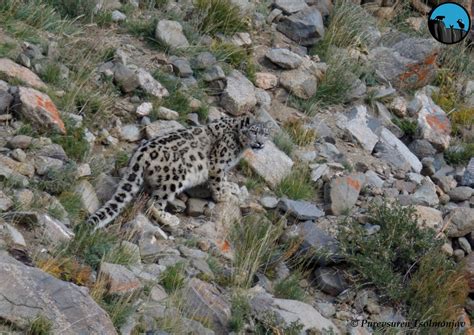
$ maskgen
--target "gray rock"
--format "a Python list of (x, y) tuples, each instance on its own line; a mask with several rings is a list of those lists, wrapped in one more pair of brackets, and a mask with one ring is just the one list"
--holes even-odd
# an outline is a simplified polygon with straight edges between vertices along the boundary
[(39, 218), (39, 224), (43, 227), (43, 231), (45, 236), (47, 240), (56, 245), (66, 242), (70, 241), (74, 237), (74, 233), (60, 221), (52, 217), (47, 214), (40, 214), (38, 220)]
[(375, 149), (380, 155), (382, 159), (386, 160), (390, 165), (396, 169), (400, 169), (408, 171), (411, 169), (415, 172), (419, 173), (422, 169), (422, 165), (418, 158), (406, 147), (404, 143), (399, 140), (395, 135), (387, 129), (383, 128), (380, 133), (380, 140), (376, 146)]
[(4, 193), (0, 190), (0, 212), (4, 211), (8, 211), (12, 206), (13, 208), (13, 201)]
[(182, 78), (189, 77), (193, 75), (193, 71), (188, 60), (186, 58), (178, 57), (174, 56), (170, 58), (171, 63), (173, 67), (175, 74)]
[(465, 186), (474, 187), (474, 158), (471, 158), (469, 162), (463, 175), (462, 181), (461, 184)]
[(114, 22), (118, 22), (125, 21), (127, 18), (127, 16), (123, 13), (117, 10), (113, 10), (111, 16), (112, 14), (112, 21)]
[(205, 200), (197, 198), (190, 198), (187, 203), (187, 214), (190, 216), (198, 216), (202, 215), (206, 212), (207, 212), (209, 206), (209, 202)]
[(349, 113), (349, 115), (347, 123), (343, 124), (345, 128), (357, 141), (367, 152), (371, 153), (379, 139), (377, 135), (370, 129), (368, 125), (368, 121), (367, 108), (362, 105), (358, 105), (353, 108)]
[(162, 106), (158, 107), (157, 116), (159, 119), (168, 120), (178, 120), (179, 118), (179, 113), (175, 111)]
[(122, 126), (120, 129), (120, 139), (129, 142), (136, 142), (140, 140), (142, 136), (140, 130), (138, 126), (134, 124), (129, 124)]
[(320, 267), (314, 271), (315, 280), (316, 282), (316, 286), (324, 292), (331, 295), (336, 296), (348, 288), (349, 286), (340, 272), (332, 268)]
[(276, 19), (279, 19), (279, 16), (280, 18), (283, 12), (283, 11), (277, 8), (274, 8), (269, 14), (266, 19), (266, 22), (269, 24), (273, 23)]
[(136, 112), (139, 116), (146, 116), (150, 114), (152, 112), (153, 108), (153, 104), (149, 102), (144, 102), (137, 107)]
[(295, 69), (297, 70), (292, 70), (283, 72), (280, 77), (280, 84), (291, 93), (302, 99), (308, 99), (312, 97), (316, 92), (317, 88), (317, 82), (316, 77), (304, 70), (300, 69)]
[(422, 182), (421, 186), (419, 186), (415, 192), (411, 197), (413, 204), (428, 206), (432, 207), (438, 205), (439, 201), (438, 197), (436, 193), (436, 189), (435, 185), (431, 181), (429, 182), (425, 180), (425, 182)]
[(102, 278), (106, 283), (108, 292), (111, 294), (123, 294), (132, 293), (138, 290), (142, 287), (141, 283), (135, 275), (123, 265), (104, 262), (102, 262), (100, 268), (99, 274), (99, 278)]
[(219, 334), (223, 334), (227, 333), (227, 325), (231, 315), (230, 304), (224, 299), (222, 294), (212, 285), (193, 277), (187, 284), (184, 295), (186, 303), (184, 307), (187, 313), (191, 315), (196, 319), (203, 319), (208, 320), (214, 330)]
[(273, 142), (267, 141), (265, 144), (264, 148), (256, 151), (250, 150), (246, 150), (243, 155), (244, 159), (256, 173), (266, 181), (271, 187), (275, 187), (280, 181), (290, 173), (294, 162), (284, 153), (275, 146)]
[(192, 59), (191, 64), (195, 69), (199, 70), (203, 70), (208, 68), (217, 63), (216, 57), (211, 53), (209, 52), (201, 52), (203, 53), (199, 53), (196, 57)]
[(29, 148), (28, 147), (31, 145), (33, 138), (29, 136), (25, 135), (16, 135), (9, 140), (7, 144), (9, 148), (14, 149), (19, 148), (24, 150)]
[(450, 142), (451, 124), (445, 112), (440, 107), (436, 105), (430, 97), (423, 93), (419, 92), (415, 95), (421, 101), (421, 107), (418, 113), (418, 127), (419, 135), (430, 142), (434, 146), (440, 150), (444, 150), (448, 148)]
[(381, 188), (383, 187), (384, 182), (378, 175), (378, 174), (371, 170), (368, 170), (365, 174), (365, 183), (366, 185), (370, 185), (374, 187)]
[(14, 99), (12, 95), (7, 92), (0, 89), (0, 114), (4, 114), (9, 112), (10, 108), (11, 105)]
[(160, 42), (166, 45), (173, 48), (181, 48), (188, 47), (189, 43), (184, 34), (183, 29), (180, 23), (176, 21), (168, 20), (160, 20), (157, 25), (155, 31), (155, 38)]
[(102, 205), (104, 203), (112, 197), (114, 193), (118, 183), (118, 180), (104, 173), (101, 173), (96, 179), (94, 186), (96, 193), (97, 196), (99, 200)]
[(43, 156), (37, 156), (34, 161), (34, 165), (36, 173), (37, 174), (41, 176), (45, 175), (47, 173), (52, 170), (59, 170), (64, 166), (64, 162), (61, 160)]
[(52, 322), (51, 332), (57, 334), (116, 334), (115, 328), (105, 311), (101, 309), (93, 299), (81, 288), (71, 283), (60, 280), (36, 268), (26, 266), (7, 255), (1, 255), (0, 260), (0, 279), (2, 283), (0, 287), (0, 318), (22, 329), (26, 328), (40, 313)]
[(275, 0), (274, 2), (274, 6), (281, 9), (286, 14), (292, 14), (300, 11), (304, 9), (308, 8), (308, 6), (304, 0)]
[(116, 85), (120, 87), (123, 93), (128, 93), (132, 92), (139, 87), (140, 84), (136, 75), (135, 72), (130, 69), (121, 63), (116, 63), (113, 68), (114, 72), (114, 81)]
[(283, 211), (295, 217), (300, 220), (313, 220), (318, 218), (324, 216), (324, 212), (316, 206), (310, 202), (306, 201), (299, 201), (287, 199), (286, 198), (280, 200), (278, 204), (278, 208)]
[(277, 26), (277, 30), (279, 31), (294, 41), (302, 45), (307, 46), (313, 45), (324, 36), (324, 28), (322, 16), (318, 9), (310, 7), (292, 15), (282, 19)]
[(147, 138), (147, 139), (151, 139), (160, 136), (162, 136), (172, 131), (185, 128), (182, 125), (176, 121), (170, 120), (172, 121), (156, 121), (146, 126), (145, 130)]
[(27, 157), (25, 152), (21, 149), (14, 149), (11, 153), (11, 157), (19, 162), (25, 162), (25, 161)]
[(439, 231), (443, 224), (443, 219), (442, 212), (434, 208), (429, 207), (425, 206), (418, 205), (414, 206), (415, 212), (418, 217), (417, 223), (420, 228), (424, 228), (427, 227)]
[(432, 146), (430, 142), (424, 139), (418, 139), (411, 142), (408, 146), (408, 147), (420, 160), (426, 157), (431, 157), (435, 155), (436, 153), (436, 149)]
[(469, 200), (470, 198), (474, 193), (474, 189), (464, 186), (462, 187), (457, 187), (448, 192), (449, 198), (450, 196), (451, 201), (458, 202)]
[(293, 230), (302, 241), (300, 248), (300, 252), (311, 255), (316, 263), (323, 265), (341, 260), (339, 244), (337, 240), (329, 235), (320, 228), (312, 221), (306, 221), (298, 224)]
[(16, 228), (9, 224), (5, 224), (7, 234), (10, 239), (13, 246), (27, 247), (26, 242), (23, 236), (20, 231), (19, 232)]
[(446, 233), (448, 237), (461, 237), (466, 235), (474, 230), (474, 208), (459, 207), (451, 210), (449, 214), (444, 218), (444, 225), (446, 228)]
[(22, 66), (7, 58), (0, 58), (0, 77), (8, 81), (13, 80), (18, 80), (28, 86), (33, 87), (37, 89), (43, 89), (47, 88), (46, 84), (33, 72), (27, 68)]
[(299, 67), (302, 63), (302, 58), (295, 53), (287, 49), (281, 48), (275, 48), (268, 50), (265, 56), (272, 62), (285, 69), (295, 69)]
[(356, 204), (359, 194), (365, 182), (365, 177), (361, 174), (357, 173), (342, 177), (337, 177), (330, 182), (329, 189), (325, 190), (326, 199), (330, 200), (330, 209), (334, 215), (344, 215)]
[(465, 237), (461, 237), (457, 239), (460, 247), (464, 250), (466, 254), (470, 254), (472, 251), (471, 245)]
[(226, 111), (232, 115), (237, 116), (249, 111), (256, 105), (255, 89), (253, 85), (243, 74), (236, 70), (233, 70), (229, 76), (227, 76), (227, 86), (221, 96), (221, 105)]
[(317, 182), (321, 177), (329, 175), (330, 171), (330, 170), (327, 164), (323, 164), (319, 165), (320, 164), (313, 166), (312, 164), (311, 168), (312, 167), (311, 175), (311, 179), (313, 182)]
[(154, 79), (152, 75), (144, 69), (140, 68), (136, 71), (136, 75), (138, 80), (139, 87), (145, 92), (158, 98), (161, 98), (169, 96), (168, 90), (164, 87), (158, 81)]
[(278, 198), (271, 196), (265, 196), (261, 198), (259, 200), (262, 206), (267, 209), (273, 209), (277, 207), (279, 201)]
[(100, 208), (100, 204), (94, 189), (92, 185), (86, 180), (81, 180), (75, 188), (75, 193), (80, 197), (83, 208), (90, 214), (94, 213)]
[(332, 317), (336, 313), (336, 309), (334, 305), (330, 303), (322, 302), (318, 302), (317, 304), (316, 302), (316, 307), (321, 314), (325, 317), (328, 318)]
[(68, 161), (68, 157), (61, 145), (53, 143), (54, 144), (49, 144), (42, 147), (35, 152), (37, 156), (38, 155), (44, 156), (64, 161)]
[(25, 87), (19, 87), (15, 98), (17, 101), (17, 110), (21, 116), (30, 122), (34, 128), (43, 131), (56, 130), (64, 134), (66, 131), (65, 127), (58, 110), (53, 102), (48, 95), (34, 89)]
[(203, 75), (203, 80), (207, 82), (213, 82), (213, 81), (225, 79), (225, 74), (222, 68), (218, 65), (214, 65), (207, 69)]

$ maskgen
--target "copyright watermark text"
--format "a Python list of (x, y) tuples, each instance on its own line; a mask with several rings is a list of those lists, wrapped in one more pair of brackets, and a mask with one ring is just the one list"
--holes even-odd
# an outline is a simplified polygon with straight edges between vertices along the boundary
[(463, 321), (437, 321), (429, 320), (421, 321), (417, 320), (407, 321), (374, 321), (363, 319), (365, 320), (354, 320), (349, 321), (350, 326), (355, 327), (366, 327), (374, 329), (395, 328), (408, 328), (412, 329), (417, 328), (446, 328), (451, 329), (464, 328), (467, 324)]

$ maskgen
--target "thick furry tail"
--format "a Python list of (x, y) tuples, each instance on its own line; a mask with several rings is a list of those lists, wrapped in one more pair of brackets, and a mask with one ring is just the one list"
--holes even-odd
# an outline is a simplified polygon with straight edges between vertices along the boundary
[(140, 190), (143, 184), (144, 178), (143, 174), (144, 170), (142, 164), (139, 164), (139, 160), (144, 156), (136, 153), (130, 161), (127, 171), (118, 186), (117, 189), (111, 199), (106, 202), (101, 208), (88, 218), (87, 223), (95, 226), (95, 229), (103, 228), (116, 218), (120, 214), (124, 207), (130, 203)]

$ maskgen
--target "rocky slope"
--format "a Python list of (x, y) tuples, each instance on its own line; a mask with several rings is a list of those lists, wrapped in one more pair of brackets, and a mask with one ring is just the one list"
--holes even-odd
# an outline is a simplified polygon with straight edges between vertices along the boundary
[[(419, 3), (404, 4), (381, 1), (308, 0), (242, 1), (231, 0), (165, 1), (128, 0), (22, 2), (13, 0), (0, 4), (0, 263), (0, 332), (39, 334), (327, 334), (367, 334), (384, 331), (383, 322), (453, 321), (454, 326), (408, 326), (397, 331), (472, 332), (469, 317), (473, 312), (474, 232), (474, 54), (465, 44), (445, 48), (429, 36)], [(178, 227), (162, 227), (147, 212), (145, 191), (106, 231), (92, 232), (81, 223), (111, 196), (132, 151), (141, 142), (175, 129), (250, 112), (273, 125), (273, 139), (259, 152), (246, 151), (240, 165), (230, 175), (235, 197), (229, 203), (213, 203), (206, 185), (184, 192), (167, 208), (182, 219)]]

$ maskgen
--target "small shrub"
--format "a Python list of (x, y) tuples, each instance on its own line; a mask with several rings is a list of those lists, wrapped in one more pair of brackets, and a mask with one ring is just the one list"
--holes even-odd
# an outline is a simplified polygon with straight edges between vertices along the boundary
[(292, 153), (294, 148), (294, 144), (290, 136), (286, 132), (282, 131), (280, 131), (274, 136), (273, 140), (276, 146), (285, 153), (290, 157)]
[(283, 127), (289, 135), (295, 144), (301, 146), (305, 146), (311, 144), (313, 144), (316, 139), (316, 133), (314, 129), (304, 127), (304, 122), (300, 119), (292, 119), (284, 123)]
[(452, 165), (462, 165), (467, 164), (472, 157), (474, 157), (474, 143), (465, 143), (459, 147), (455, 147), (449, 148), (446, 152), (445, 150), (444, 156), (447, 162)]
[(52, 258), (43, 259), (37, 262), (37, 267), (59, 279), (66, 281), (72, 282), (78, 285), (84, 286), (90, 284), (92, 270), (89, 266), (85, 265), (79, 263), (76, 259), (68, 257), (50, 257)]
[(229, 321), (229, 326), (230, 330), (237, 333), (243, 330), (244, 326), (248, 319), (251, 315), (251, 307), (248, 301), (247, 297), (241, 294), (237, 294), (232, 297), (231, 302), (231, 317)]
[(56, 63), (54, 63), (48, 62), (45, 66), (40, 75), (42, 79), (46, 82), (50, 84), (57, 85), (61, 82), (61, 70), (60, 66)]
[(53, 324), (52, 321), (41, 315), (40, 315), (35, 318), (35, 319), (31, 321), (26, 330), (26, 334), (29, 335), (48, 335), (52, 334), (52, 328)]
[(306, 296), (304, 290), (298, 285), (302, 277), (301, 273), (295, 272), (286, 278), (277, 282), (274, 287), (274, 293), (275, 297), (285, 299), (290, 299), (295, 300), (304, 301)]
[(235, 224), (230, 236), (231, 243), (235, 251), (234, 264), (234, 275), (232, 279), (234, 285), (239, 287), (246, 288), (250, 287), (253, 282), (255, 274), (260, 270), (264, 271), (273, 265), (281, 253), (280, 247), (277, 243), (283, 231), (283, 221), (278, 221), (275, 225), (262, 215), (249, 215), (240, 222)]
[(226, 35), (232, 35), (237, 32), (247, 30), (247, 26), (240, 13), (240, 9), (229, 0), (197, 0), (195, 6), (199, 20), (198, 28), (202, 33), (214, 35), (220, 33)]
[(438, 250), (441, 244), (440, 240), (435, 239), (435, 232), (430, 229), (418, 229), (417, 219), (413, 207), (404, 207), (397, 204), (391, 207), (386, 204), (370, 207), (368, 223), (381, 226), (380, 232), (366, 237), (365, 231), (358, 222), (351, 225), (352, 230), (343, 231), (340, 236), (340, 240), (343, 246), (343, 252), (347, 260), (361, 276), (361, 280), (373, 284), (380, 292), (382, 297), (392, 301), (399, 302), (406, 300), (407, 289), (406, 291), (407, 282), (417, 270), (420, 261), (430, 250)]
[(61, 204), (68, 214), (68, 218), (73, 222), (77, 222), (84, 218), (85, 212), (83, 209), (81, 200), (79, 195), (69, 191), (67, 191), (60, 194), (58, 198)]
[(69, 163), (61, 168), (54, 169), (50, 169), (43, 178), (36, 183), (36, 186), (41, 190), (49, 193), (54, 195), (58, 195), (62, 193), (70, 190), (75, 183), (76, 177), (75, 175), (76, 169), (74, 164)]
[(24, 123), (21, 127), (16, 130), (15, 134), (18, 135), (24, 135), (34, 137), (38, 136), (38, 132), (33, 128), (31, 124), (27, 123)]
[(275, 193), (280, 197), (286, 196), (291, 199), (298, 200), (311, 200), (315, 195), (315, 189), (311, 180), (311, 172), (308, 166), (298, 166), (293, 168), (292, 172), (289, 175), (282, 179), (280, 183), (276, 186)]
[(183, 263), (179, 262), (174, 265), (167, 267), (165, 271), (160, 275), (160, 283), (166, 291), (169, 294), (183, 287), (185, 282), (185, 267)]
[(113, 23), (112, 16), (112, 12), (108, 11), (101, 10), (94, 16), (94, 20), (100, 28), (101, 27), (110, 27)]
[(395, 118), (391, 121), (396, 125), (403, 131), (404, 135), (410, 138), (412, 138), (415, 136), (418, 126), (417, 122), (407, 119), (403, 119)]
[(51, 138), (53, 142), (58, 144), (62, 146), (68, 157), (73, 159), (77, 161), (83, 161), (90, 148), (88, 143), (84, 136), (84, 127), (76, 128), (68, 126), (70, 123), (66, 122), (66, 127), (67, 131), (66, 134), (54, 134)]

